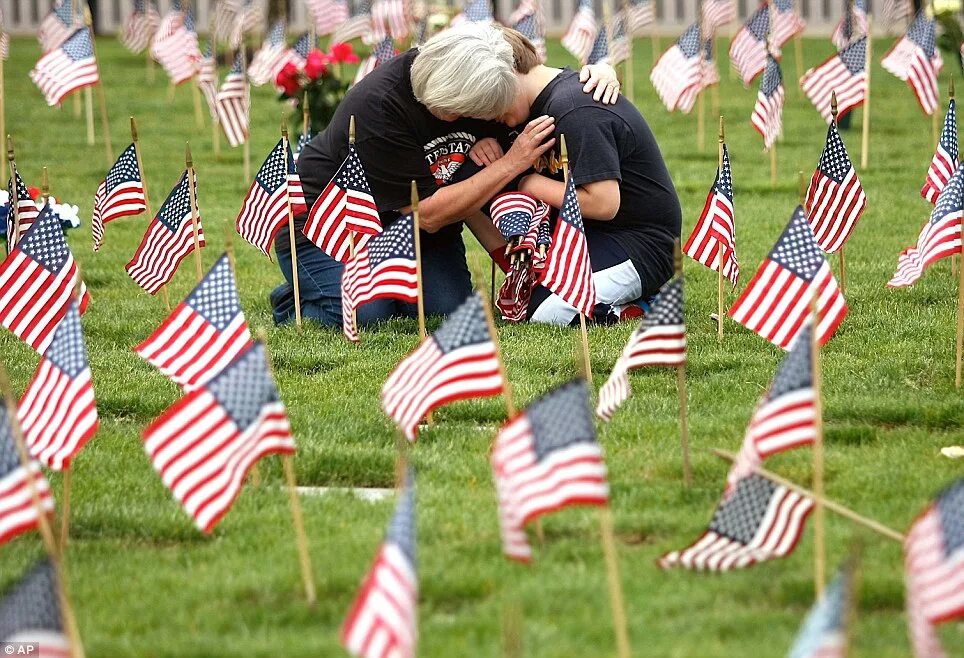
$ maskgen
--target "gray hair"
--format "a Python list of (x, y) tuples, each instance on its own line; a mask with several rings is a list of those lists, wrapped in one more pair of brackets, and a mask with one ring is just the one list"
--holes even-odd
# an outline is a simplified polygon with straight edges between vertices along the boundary
[(435, 112), (488, 120), (496, 119), (505, 114), (515, 100), (519, 83), (514, 71), (512, 48), (497, 27), (475, 23), (464, 23), (439, 33), (420, 47), (411, 69), (412, 86), (416, 98), (429, 109)]

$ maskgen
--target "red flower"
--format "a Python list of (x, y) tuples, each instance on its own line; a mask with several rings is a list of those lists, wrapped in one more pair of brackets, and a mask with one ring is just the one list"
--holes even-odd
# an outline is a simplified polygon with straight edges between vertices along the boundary
[(327, 56), (318, 50), (314, 49), (308, 53), (304, 70), (309, 79), (313, 81), (324, 75), (327, 71), (329, 61)]
[(337, 63), (347, 63), (351, 64), (358, 63), (360, 60), (350, 43), (340, 42), (331, 45), (329, 55), (332, 62)]
[(289, 62), (281, 69), (276, 77), (276, 85), (288, 96), (293, 97), (297, 96), (301, 86), (300, 84), (298, 67), (294, 63)]
[(31, 186), (32, 187), (28, 187), (27, 191), (32, 200), (36, 201), (40, 196), (40, 192), (39, 188)]

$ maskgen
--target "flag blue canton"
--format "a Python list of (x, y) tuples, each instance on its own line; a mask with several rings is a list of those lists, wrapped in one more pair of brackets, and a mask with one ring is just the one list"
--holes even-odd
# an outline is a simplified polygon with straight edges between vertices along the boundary
[(577, 11), (585, 9), (591, 12), (595, 12), (593, 0), (580, 0), (580, 1), (577, 7)]
[(334, 183), (343, 189), (350, 190), (364, 194), (370, 195), (371, 191), (366, 179), (360, 158), (354, 145), (349, 145), (349, 152), (348, 156), (336, 174)]
[(537, 460), (541, 461), (554, 452), (578, 443), (596, 443), (596, 436), (589, 404), (589, 389), (585, 380), (577, 379), (564, 384), (530, 404), (525, 413), (532, 429), (534, 449)]
[(847, 592), (850, 586), (850, 579), (847, 573), (842, 570), (834, 579), (809, 613), (787, 658), (812, 658), (819, 655), (818, 651), (827, 641), (829, 636), (843, 632), (846, 616)]
[(714, 39), (712, 38), (704, 39), (703, 56), (704, 61), (708, 62), (712, 62), (714, 58)]
[(772, 56), (768, 55), (767, 62), (762, 80), (760, 91), (768, 98), (774, 94), (782, 85), (782, 72), (778, 62)]
[(187, 31), (192, 33), (196, 32), (195, 20), (193, 10), (190, 6), (185, 12), (184, 21), (184, 26)]
[(279, 400), (277, 388), (268, 368), (264, 346), (261, 342), (256, 342), (237, 357), (220, 373), (206, 383), (205, 387), (229, 416), (242, 433), (246, 431), (258, 417), (265, 405)]
[(569, 175), (563, 206), (559, 216), (559, 219), (573, 226), (581, 232), (584, 232), (584, 224), (575, 188), (572, 177)]
[(838, 56), (851, 75), (856, 75), (864, 71), (866, 63), (866, 57), (867, 37), (862, 37), (839, 52)]
[(820, 158), (818, 166), (822, 173), (839, 184), (843, 182), (846, 176), (853, 168), (845, 147), (841, 139), (835, 121), (831, 123), (828, 129), (827, 141)]
[(241, 312), (235, 280), (228, 257), (224, 254), (210, 271), (187, 297), (185, 302), (219, 331), (223, 331)]
[(641, 322), (639, 330), (644, 331), (655, 326), (676, 325), (684, 324), (684, 306), (683, 283), (681, 278), (677, 277), (663, 285), (653, 303), (650, 311), (646, 314)]
[(699, 23), (697, 22), (687, 28), (677, 41), (678, 46), (686, 58), (690, 59), (697, 56), (700, 51), (701, 47)]
[(310, 33), (306, 33), (297, 40), (293, 46), (293, 48), (298, 55), (305, 59), (306, 59), (314, 44), (312, 42)]
[(357, 6), (357, 11), (351, 15), (352, 17), (369, 15), (371, 12), (372, 0), (362, 0)]
[(537, 20), (534, 14), (529, 14), (520, 19), (514, 27), (514, 29), (530, 40), (541, 38), (537, 28)]
[(490, 21), (493, 19), (491, 6), (489, 0), (472, 0), (465, 11), (465, 18), (471, 22), (481, 22)]
[(504, 214), (499, 217), (499, 229), (504, 239), (509, 240), (514, 237), (523, 236), (527, 233), (531, 222), (531, 215), (523, 211), (513, 211)]
[(391, 36), (388, 36), (375, 46), (373, 53), (376, 57), (378, 65), (384, 64), (395, 56), (395, 47), (394, 42)]
[(69, 38), (65, 41), (61, 47), (64, 52), (72, 61), (76, 61), (88, 58), (93, 57), (93, 46), (91, 40), (89, 29), (85, 27), (78, 30)]
[(446, 319), (433, 336), (440, 350), (444, 354), (463, 347), (491, 341), (491, 337), (481, 299), (478, 293), (473, 293), (453, 312)]
[(945, 555), (949, 557), (957, 551), (964, 548), (964, 477), (953, 483), (938, 496), (936, 505), (942, 528), (944, 540)]
[(268, 194), (272, 194), (279, 189), (282, 185), (286, 184), (288, 169), (286, 158), (287, 153), (285, 141), (283, 138), (277, 144), (266, 159), (259, 171), (255, 180)]
[(770, 501), (778, 486), (757, 474), (752, 474), (739, 480), (733, 493), (719, 505), (709, 526), (709, 530), (745, 545), (750, 543), (765, 518)]
[(725, 197), (731, 202), (733, 201), (733, 188), (731, 170), (727, 146), (723, 145), (723, 160), (722, 169), (718, 171), (717, 177), (715, 183), (715, 191)]
[(21, 463), (14, 439), (13, 432), (8, 411), (7, 406), (4, 402), (0, 404), (0, 480), (12, 472), (21, 467)]
[(957, 160), (958, 156), (958, 136), (956, 120), (956, 104), (955, 99), (951, 98), (949, 102), (948, 110), (945, 118), (940, 139), (941, 145), (947, 153), (951, 156), (953, 160)]
[(121, 155), (109, 171), (106, 177), (106, 190), (107, 195), (120, 185), (132, 182), (140, 182), (141, 178), (137, 163), (135, 146), (132, 143)]
[(232, 67), (229, 72), (229, 75), (241, 75), (243, 70), (241, 53), (239, 52), (236, 56)]
[(190, 214), (191, 210), (187, 172), (183, 172), (179, 181), (167, 198), (157, 214), (157, 219), (172, 232), (177, 231), (183, 220)]
[(933, 58), (935, 53), (935, 45), (936, 35), (934, 22), (926, 17), (922, 10), (917, 15), (907, 32), (907, 38), (922, 49), (928, 58)]
[(285, 25), (283, 21), (276, 21), (270, 30), (266, 40), (269, 45), (275, 47), (284, 45), (285, 41)]
[(769, 31), (769, 14), (768, 5), (764, 4), (752, 15), (745, 25), (750, 34), (758, 41), (764, 41)]
[(368, 243), (368, 256), (372, 268), (389, 259), (400, 258), (414, 260), (415, 256), (414, 247), (414, 217), (409, 214), (401, 217), (393, 223), (380, 234), (370, 239)]
[(956, 213), (960, 215), (964, 206), (964, 167), (959, 166), (947, 183), (945, 187), (940, 193), (931, 216), (930, 224), (935, 224), (950, 215)]
[(55, 274), (61, 271), (70, 256), (69, 249), (65, 240), (60, 221), (48, 205), (41, 212), (35, 221), (21, 237), (16, 247), (49, 271)]
[(387, 529), (385, 540), (399, 548), (409, 561), (413, 570), (417, 568), (415, 499), (414, 476), (414, 471), (409, 465), (406, 474), (404, 487), (400, 495), (396, 509)]
[(146, 8), (146, 4), (145, 0), (134, 0), (133, 5), (133, 9), (134, 13), (144, 13)]
[(770, 253), (768, 258), (790, 271), (797, 276), (811, 282), (821, 266), (826, 262), (823, 253), (819, 247), (802, 208), (798, 205), (788, 225)]
[(73, 24), (74, 14), (72, 0), (67, 0), (54, 7), (54, 12), (59, 20), (66, 26), (69, 26)]
[(53, 631), (62, 632), (62, 619), (59, 601), (59, 590), (53, 565), (45, 558), (36, 564), (18, 584), (5, 594), (0, 604), (0, 642), (24, 632)]
[(774, 377), (767, 395), (768, 399), (772, 400), (792, 392), (812, 387), (811, 325), (809, 323), (800, 329), (793, 347), (788, 353), (780, 365)]
[(607, 36), (607, 30), (604, 24), (599, 29), (590, 53), (587, 60), (589, 64), (594, 64), (599, 62), (609, 56), (609, 50)]
[(80, 318), (76, 301), (71, 301), (65, 315), (56, 328), (52, 341), (43, 356), (54, 364), (70, 378), (75, 378), (88, 367), (88, 357), (83, 337)]
[(773, 4), (776, 6), (778, 13), (792, 12), (793, 8), (793, 4), (792, 0), (774, 0)]
[(548, 246), (551, 241), (551, 235), (549, 223), (548, 221), (542, 221), (539, 225), (536, 242), (537, 246)]
[(206, 48), (203, 55), (205, 59), (212, 59), (214, 55), (213, 52), (213, 40), (209, 39), (207, 42)]

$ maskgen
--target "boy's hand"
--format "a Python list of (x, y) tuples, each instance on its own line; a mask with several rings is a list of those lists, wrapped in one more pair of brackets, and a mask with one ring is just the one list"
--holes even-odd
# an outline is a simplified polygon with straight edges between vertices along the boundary
[(593, 98), (597, 102), (601, 100), (603, 104), (615, 104), (619, 97), (620, 84), (617, 78), (615, 69), (607, 63), (601, 63), (585, 66), (581, 69), (579, 78), (580, 82), (586, 83), (583, 90), (586, 94), (594, 91)]
[(474, 145), (469, 152), (469, 156), (474, 163), (480, 166), (487, 166), (504, 156), (504, 152), (498, 141), (493, 138), (483, 138)]

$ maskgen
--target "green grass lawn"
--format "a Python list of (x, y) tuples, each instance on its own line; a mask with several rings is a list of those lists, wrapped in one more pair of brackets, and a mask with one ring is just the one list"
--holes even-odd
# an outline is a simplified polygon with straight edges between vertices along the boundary
[[(102, 428), (75, 462), (68, 570), (73, 599), (89, 656), (339, 656), (338, 628), (383, 535), (393, 505), (364, 503), (346, 495), (302, 498), (320, 600), (315, 610), (305, 606), (279, 460), (262, 463), (263, 486), (246, 489), (211, 538), (200, 534), (157, 477), (141, 446), (140, 431), (179, 396), (175, 386), (130, 350), (166, 316), (162, 301), (145, 295), (123, 271), (148, 221), (144, 216), (110, 224), (102, 251), (92, 253), (89, 220), (94, 190), (107, 169), (102, 145), (86, 146), (83, 120), (75, 118), (70, 100), (60, 110), (48, 108), (26, 74), (40, 54), (35, 40), (18, 39), (6, 68), (7, 129), (16, 139), (19, 169), (29, 185), (39, 185), (41, 166), (48, 166), (54, 195), (80, 205), (84, 226), (69, 237), (94, 299), (84, 322)], [(783, 656), (813, 599), (813, 542), (809, 531), (792, 557), (742, 572), (717, 575), (660, 571), (653, 563), (663, 552), (684, 547), (702, 532), (721, 493), (727, 466), (708, 451), (713, 447), (737, 450), (752, 410), (781, 358), (780, 350), (731, 322), (721, 346), (708, 315), (716, 309), (716, 274), (687, 260), (689, 414), (695, 483), (688, 491), (681, 485), (675, 374), (652, 368), (633, 375), (634, 396), (599, 433), (607, 455), (623, 584), (635, 656)], [(954, 335), (957, 283), (946, 262), (935, 265), (913, 289), (886, 290), (899, 251), (913, 242), (931, 207), (918, 195), (933, 148), (930, 119), (922, 115), (909, 89), (878, 66), (888, 42), (875, 42), (870, 169), (859, 173), (868, 194), (868, 208), (847, 247), (847, 295), (851, 313), (823, 353), (827, 495), (902, 532), (942, 485), (961, 473), (961, 464), (938, 456), (940, 446), (964, 443), (964, 402), (954, 387)], [(505, 410), (499, 398), (443, 408), (411, 454), (418, 474), (420, 656), (500, 656), (504, 611), (521, 616), (524, 656), (606, 656), (615, 654), (597, 518), (594, 510), (569, 510), (544, 520), (546, 541), (528, 569), (503, 560), (487, 453)], [(279, 384), (299, 444), (298, 483), (317, 486), (391, 486), (394, 478), (394, 431), (379, 407), (379, 390), (390, 369), (417, 344), (416, 323), (398, 320), (364, 333), (361, 348), (347, 344), (340, 332), (309, 325), (304, 332), (273, 327), (266, 295), (281, 280), (275, 265), (235, 238), (242, 303), (252, 329), (266, 329)], [(155, 210), (182, 170), (184, 141), (190, 139), (199, 177), (199, 200), (208, 242), (202, 258), (208, 268), (225, 247), (224, 227), (234, 220), (248, 183), (242, 180), (240, 148), (214, 159), (209, 127), (196, 129), (188, 88), (169, 103), (163, 71), (148, 84), (143, 56), (133, 57), (111, 38), (98, 41), (116, 155), (127, 142), (128, 115), (138, 116), (145, 170)], [(724, 71), (721, 95), (735, 182), (739, 253), (746, 283), (781, 231), (798, 200), (797, 171), (813, 172), (827, 129), (809, 102), (789, 81), (777, 187), (769, 187), (769, 160), (749, 122), (757, 89), (745, 90)], [(865, 541), (862, 591), (853, 639), (855, 656), (908, 656), (901, 547), (828, 514), (828, 554), (832, 565), (844, 560), (855, 538)], [(706, 149), (696, 149), (696, 116), (667, 115), (646, 79), (652, 62), (650, 44), (641, 38), (636, 45), (636, 100), (659, 140), (682, 199), (685, 237), (697, 219), (716, 168), (715, 120), (707, 98)], [(502, 326), (499, 331), (508, 372), (519, 406), (576, 374), (574, 331), (536, 326)], [(269, 88), (254, 89), (252, 151), (255, 168), (277, 139), (282, 107)], [(633, 326), (590, 329), (595, 385), (601, 385)], [(0, 587), (11, 584), (43, 550), (33, 533), (0, 548)], [(18, 393), (24, 389), (39, 358), (5, 331), (0, 348)], [(767, 466), (802, 484), (810, 480), (810, 451), (800, 450), (772, 459)], [(194, 284), (193, 264), (187, 259), (169, 289), (180, 300)], [(806, 66), (815, 66), (833, 51), (828, 39), (806, 41)], [(941, 629), (948, 655), (964, 655), (964, 626)], [(469, 257), (478, 285), (488, 287), (488, 258), (473, 244)], [(859, 160), (860, 110), (844, 137), (853, 158)], [(783, 70), (788, 81), (797, 79), (793, 48), (788, 48)], [(553, 42), (550, 62), (572, 62)], [(944, 86), (957, 65), (949, 57)], [(62, 479), (50, 476), (58, 497)]]

